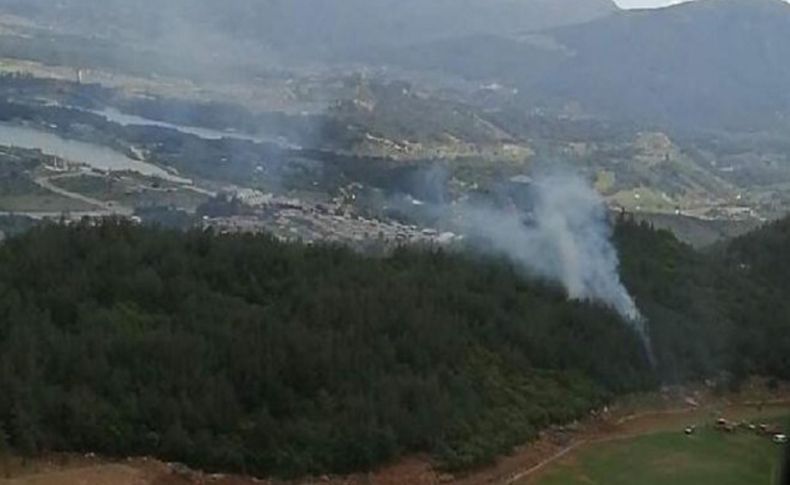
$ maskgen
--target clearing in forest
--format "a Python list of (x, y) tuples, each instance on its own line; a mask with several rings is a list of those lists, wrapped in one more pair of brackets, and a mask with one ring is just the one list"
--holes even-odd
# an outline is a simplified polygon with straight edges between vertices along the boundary
[[(780, 449), (769, 437), (744, 427), (734, 432), (719, 431), (712, 426), (705, 426), (688, 437), (680, 430), (659, 432), (626, 439), (595, 443), (580, 448), (564, 457), (529, 480), (522, 481), (520, 485), (632, 485), (637, 482), (641, 485), (760, 485), (772, 483), (779, 463)], [(788, 424), (790, 420), (785, 419), (783, 423)]]

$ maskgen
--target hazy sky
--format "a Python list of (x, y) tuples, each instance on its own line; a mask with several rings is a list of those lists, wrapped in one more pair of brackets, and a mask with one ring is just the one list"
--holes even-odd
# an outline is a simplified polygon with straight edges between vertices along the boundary
[(623, 8), (649, 8), (662, 7), (675, 4), (682, 3), (689, 0), (614, 0), (618, 5)]
[(683, 3), (681, 2), (685, 0), (615, 0), (621, 7), (626, 8), (647, 8), (660, 7), (678, 3)]

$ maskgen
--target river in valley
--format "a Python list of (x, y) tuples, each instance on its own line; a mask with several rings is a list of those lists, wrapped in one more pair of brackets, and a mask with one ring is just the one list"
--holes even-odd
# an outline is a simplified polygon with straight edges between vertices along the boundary
[(73, 162), (77, 162), (102, 171), (129, 171), (177, 183), (188, 184), (192, 181), (173, 174), (153, 164), (133, 159), (121, 153), (110, 148), (85, 142), (65, 139), (57, 135), (31, 127), (0, 123), (0, 145), (12, 146), (27, 149), (37, 149), (45, 154), (58, 157)]
[(219, 140), (224, 138), (254, 142), (255, 143), (269, 143), (276, 144), (284, 148), (293, 149), (302, 149), (298, 145), (290, 143), (281, 138), (269, 137), (261, 135), (253, 135), (236, 132), (224, 131), (202, 127), (188, 126), (155, 120), (125, 113), (113, 108), (108, 108), (98, 111), (90, 111), (93, 113), (102, 116), (111, 122), (119, 124), (123, 126), (152, 126), (171, 129), (187, 134), (193, 135), (206, 140)]

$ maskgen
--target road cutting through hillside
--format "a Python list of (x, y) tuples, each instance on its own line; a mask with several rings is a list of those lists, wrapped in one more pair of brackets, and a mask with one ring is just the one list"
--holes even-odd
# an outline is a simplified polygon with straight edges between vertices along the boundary
[(42, 188), (59, 195), (96, 207), (100, 212), (105, 212), (109, 215), (113, 214), (117, 215), (128, 216), (133, 214), (133, 210), (112, 202), (103, 201), (80, 194), (66, 190), (52, 183), (53, 180), (57, 180), (79, 176), (80, 172), (64, 174), (54, 176), (38, 177), (33, 181)]

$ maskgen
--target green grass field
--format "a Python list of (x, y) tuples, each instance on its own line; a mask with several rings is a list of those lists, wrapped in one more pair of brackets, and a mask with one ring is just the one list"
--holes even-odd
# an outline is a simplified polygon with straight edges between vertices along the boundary
[(773, 483), (780, 456), (780, 448), (768, 438), (745, 432), (726, 434), (710, 428), (703, 428), (695, 435), (687, 438), (682, 432), (660, 433), (635, 438), (586, 446), (551, 467), (539, 477), (527, 483), (536, 485), (769, 485)]
[(11, 212), (47, 212), (86, 211), (95, 210), (96, 207), (82, 202), (55, 194), (47, 193), (36, 193), (34, 194), (29, 194), (9, 196), (0, 195), (0, 211)]

